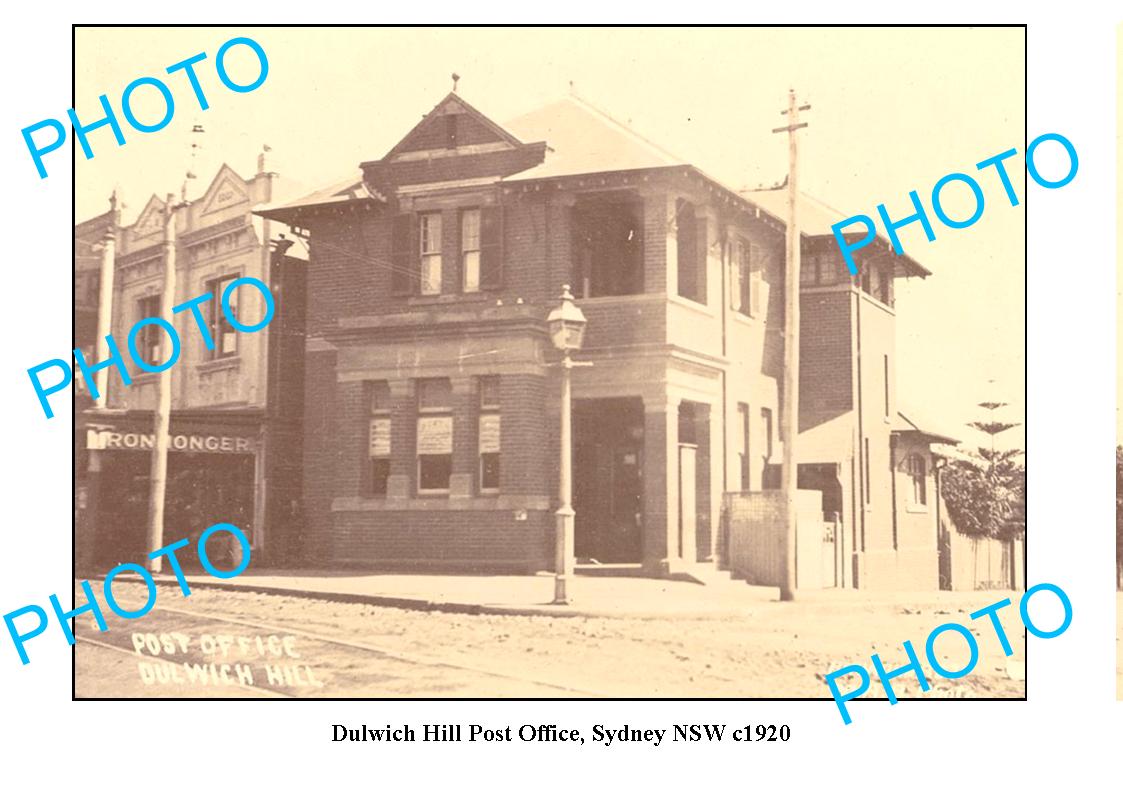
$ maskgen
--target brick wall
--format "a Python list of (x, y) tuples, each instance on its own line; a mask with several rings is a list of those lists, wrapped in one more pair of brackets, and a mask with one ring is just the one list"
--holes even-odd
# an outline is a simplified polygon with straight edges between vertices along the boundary
[(336, 494), (337, 428), (337, 386), (335, 378), (336, 352), (308, 350), (305, 359), (305, 402), (303, 468), (303, 499), (304, 535), (300, 544), (295, 545), (299, 554), (309, 561), (325, 560), (328, 556), (332, 524), (331, 503)]
[(492, 573), (498, 571), (529, 573), (553, 568), (553, 513), (545, 510), (527, 510), (525, 520), (517, 519), (514, 510), (445, 509), (431, 510), (336, 511), (332, 546), (333, 560), (379, 565), (391, 568), (443, 571), (462, 570)]
[(852, 410), (852, 382), (851, 295), (848, 291), (802, 293), (800, 307), (800, 433)]

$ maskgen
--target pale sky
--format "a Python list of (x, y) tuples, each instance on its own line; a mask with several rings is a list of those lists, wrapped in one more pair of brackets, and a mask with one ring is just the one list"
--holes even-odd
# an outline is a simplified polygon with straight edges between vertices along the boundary
[[(76, 220), (103, 213), (114, 184), (125, 199), (124, 223), (132, 223), (150, 194), (178, 193), (188, 162), (191, 125), (205, 125), (204, 147), (188, 197), (199, 196), (223, 160), (244, 176), (253, 175), (262, 143), (271, 146), (271, 168), (313, 190), (357, 173), (358, 162), (380, 158), (451, 89), (450, 73), (460, 73), (460, 94), (499, 124), (567, 93), (571, 80), (578, 94), (732, 188), (782, 181), (787, 168), (786, 137), (769, 132), (780, 124), (789, 86), (811, 106), (801, 144), (802, 190), (841, 210), (839, 219), (859, 213), (876, 216), (876, 204), (885, 203), (895, 219), (912, 213), (907, 192), (916, 189), (928, 209), (938, 239), (930, 244), (915, 223), (901, 232), (906, 252), (933, 272), (932, 278), (897, 281), (897, 383), (899, 403), (947, 434), (982, 443), (963, 423), (980, 418), (979, 400), (1006, 401), (1001, 419), (1023, 422), (1025, 388), (1025, 54), (1023, 29), (897, 29), (779, 28), (741, 29), (569, 29), (131, 28), (76, 31), (76, 110), (81, 121), (99, 118), (97, 96), (105, 92), (118, 108), (122, 89), (135, 77), (164, 77), (177, 100), (174, 120), (161, 131), (143, 135), (125, 125), (126, 145), (118, 148), (106, 127), (90, 135), (95, 159), (76, 158)], [(931, 187), (949, 171), (979, 176), (987, 207), (977, 224), (963, 231), (944, 228), (930, 211)], [(250, 36), (262, 45), (271, 65), (263, 86), (247, 94), (233, 93), (220, 84), (212, 65), (219, 46), (233, 36)], [(1021, 204), (1011, 208), (992, 170), (979, 175), (973, 164), (1013, 146), (1020, 154), (1007, 163)], [(201, 112), (183, 75), (165, 76), (164, 68), (202, 50), (209, 57), (196, 68), (211, 108)], [(227, 65), (233, 77), (247, 83), (255, 74), (249, 49), (237, 47)], [(138, 117), (151, 122), (163, 109), (138, 90), (133, 107)], [(970, 192), (948, 189), (943, 202), (953, 218), (971, 215), (958, 200)], [(1023, 428), (999, 437), (1007, 447), (1024, 447)]]

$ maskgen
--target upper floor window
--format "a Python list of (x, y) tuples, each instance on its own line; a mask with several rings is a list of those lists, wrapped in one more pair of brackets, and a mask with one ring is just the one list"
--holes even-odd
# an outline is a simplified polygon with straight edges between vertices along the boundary
[[(462, 292), (473, 293), (483, 290), (495, 290), (502, 287), (502, 207), (464, 208), (458, 214), (450, 211), (445, 219), (439, 211), (400, 215), (392, 219), (390, 226), (391, 244), (391, 293), (401, 296), (412, 295), (435, 296), (442, 292), (443, 283), (458, 284)], [(460, 238), (457, 245), (455, 233), (450, 239), (452, 255), (448, 262), (455, 271), (459, 252), (460, 275), (450, 274), (449, 280), (444, 280), (443, 237), (443, 221), (447, 221)]]
[[(230, 323), (222, 309), (222, 297), (228, 286), (238, 277), (233, 274), (206, 282), (207, 292), (212, 293), (209, 305), (209, 330), (215, 347), (208, 352), (210, 359), (219, 359), (235, 356), (237, 352), (237, 331)], [(228, 304), (230, 315), (237, 317), (237, 293), (233, 290), (229, 297)]]
[(752, 315), (755, 311), (753, 304), (753, 295), (754, 289), (752, 267), (752, 249), (750, 243), (740, 238), (736, 238), (731, 246), (732, 252), (731, 274), (733, 281), (731, 292), (732, 304), (733, 309), (745, 315)]
[(882, 302), (888, 306), (893, 306), (893, 295), (892, 291), (893, 283), (893, 270), (892, 266), (888, 266), (882, 272), (880, 283), (881, 283), (880, 292), (878, 297)]
[(437, 295), (441, 293), (442, 270), (441, 245), (441, 216), (439, 212), (421, 214), (419, 218), (420, 238), (420, 282), (422, 295)]
[(815, 285), (818, 273), (818, 264), (820, 259), (820, 255), (807, 255), (801, 258), (800, 277), (800, 285)]
[(698, 216), (694, 204), (680, 198), (676, 203), (675, 223), (676, 231), (678, 295), (702, 304), (707, 304), (706, 264), (707, 242), (706, 216)]
[(829, 285), (836, 283), (837, 269), (837, 264), (835, 259), (831, 255), (823, 254), (818, 256), (816, 261), (817, 265), (817, 284), (822, 285)]
[[(161, 350), (161, 342), (167, 334), (156, 324), (150, 324), (141, 328), (137, 335), (137, 345), (138, 351), (143, 361), (151, 365), (156, 365), (162, 363)], [(137, 311), (138, 321), (148, 318), (161, 317), (161, 294), (141, 296), (137, 301)]]
[(883, 357), (883, 375), (884, 397), (884, 418), (890, 419), (890, 384), (889, 361), (889, 357), (886, 353)]
[(573, 211), (574, 293), (579, 298), (638, 294), (643, 292), (643, 220), (642, 205), (636, 196), (614, 193), (607, 196), (589, 195), (579, 197)]
[(464, 293), (478, 292), (480, 288), (481, 266), (481, 218), (479, 209), (462, 210), (460, 215), (461, 227), (461, 251), (462, 289)]

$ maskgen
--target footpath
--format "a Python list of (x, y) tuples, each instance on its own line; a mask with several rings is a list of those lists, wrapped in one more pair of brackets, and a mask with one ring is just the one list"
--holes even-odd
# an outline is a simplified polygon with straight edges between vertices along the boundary
[[(722, 578), (705, 585), (695, 582), (629, 576), (577, 575), (569, 583), (570, 604), (553, 605), (554, 579), (552, 574), (496, 576), (267, 570), (254, 573), (247, 572), (226, 581), (202, 573), (185, 575), (191, 587), (260, 593), (406, 609), (472, 614), (608, 617), (668, 619), (745, 617), (781, 607), (778, 589)], [(841, 589), (798, 591), (797, 602), (838, 606), (840, 602), (890, 606), (955, 605), (963, 601), (965, 594), (950, 592), (872, 592)], [(174, 585), (175, 576), (167, 572), (154, 577), (159, 585)], [(977, 593), (969, 599), (972, 604), (985, 598)]]

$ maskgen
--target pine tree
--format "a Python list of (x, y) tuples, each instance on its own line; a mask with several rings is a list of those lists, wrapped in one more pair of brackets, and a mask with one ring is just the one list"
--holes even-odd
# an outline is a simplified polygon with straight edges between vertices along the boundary
[(1025, 469), (1020, 460), (1022, 450), (999, 448), (997, 437), (1021, 424), (995, 419), (995, 412), (1007, 406), (1004, 402), (986, 401), (977, 405), (988, 411), (987, 419), (966, 424), (989, 436), (989, 445), (975, 449), (976, 460), (952, 460), (941, 471), (941, 486), (951, 519), (962, 533), (1006, 539), (1025, 537)]

